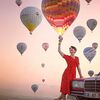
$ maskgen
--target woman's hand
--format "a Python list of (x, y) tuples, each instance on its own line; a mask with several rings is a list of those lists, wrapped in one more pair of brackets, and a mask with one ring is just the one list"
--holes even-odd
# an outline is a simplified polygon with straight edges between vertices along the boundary
[(62, 42), (63, 38), (60, 34), (59, 36), (58, 39), (59, 37), (59, 42)]
[(58, 51), (63, 58), (64, 54), (61, 50), (61, 43), (63, 39), (63, 38), (60, 34), (58, 38), (59, 39), (58, 46)]
[(81, 76), (80, 74), (80, 78), (83, 78), (82, 74)]

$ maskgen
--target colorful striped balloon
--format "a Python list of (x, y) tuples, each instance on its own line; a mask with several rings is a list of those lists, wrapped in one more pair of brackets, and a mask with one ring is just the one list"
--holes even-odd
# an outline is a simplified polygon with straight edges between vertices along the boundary
[(41, 3), (42, 11), (45, 17), (50, 24), (52, 26), (53, 26), (56, 31), (59, 35), (63, 35), (64, 33), (67, 29), (73, 22), (76, 18), (79, 12), (80, 6), (80, 1), (78, 0), (42, 0), (42, 5)]

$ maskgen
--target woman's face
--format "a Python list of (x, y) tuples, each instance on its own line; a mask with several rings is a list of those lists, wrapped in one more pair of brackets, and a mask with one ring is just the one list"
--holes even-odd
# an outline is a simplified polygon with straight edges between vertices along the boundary
[(76, 53), (75, 49), (74, 49), (70, 47), (69, 49), (70, 53), (71, 54), (75, 54)]

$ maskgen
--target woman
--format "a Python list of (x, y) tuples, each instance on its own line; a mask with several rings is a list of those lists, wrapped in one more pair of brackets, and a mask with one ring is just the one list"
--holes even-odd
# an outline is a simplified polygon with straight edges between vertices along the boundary
[(60, 54), (65, 60), (67, 64), (67, 67), (64, 72), (62, 76), (61, 86), (60, 90), (61, 94), (57, 99), (54, 100), (66, 100), (66, 94), (70, 94), (70, 87), (71, 79), (72, 81), (75, 77), (76, 79), (76, 68), (77, 68), (80, 78), (83, 78), (81, 72), (79, 65), (79, 58), (75, 56), (76, 51), (77, 51), (76, 47), (72, 46), (69, 48), (70, 55), (68, 55), (64, 54), (61, 50), (61, 43), (63, 39), (63, 37), (61, 36), (59, 36), (58, 51)]

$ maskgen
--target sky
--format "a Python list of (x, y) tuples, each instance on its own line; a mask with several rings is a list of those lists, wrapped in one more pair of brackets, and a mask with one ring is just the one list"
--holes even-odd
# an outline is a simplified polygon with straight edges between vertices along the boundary
[[(20, 19), (20, 13), (22, 9), (29, 6), (33, 6), (39, 8), (41, 11), (41, 1), (43, 0), (22, 0), (23, 2), (21, 6), (19, 7), (16, 5), (15, 0), (1, 0), (0, 7), (0, 38), (0, 94), (17, 95), (32, 96), (39, 97), (37, 96), (48, 97), (54, 97), (59, 95), (59, 92), (62, 74), (65, 69), (67, 65), (65, 61), (59, 54), (57, 49), (58, 43), (58, 36), (59, 36), (54, 29), (50, 25), (45, 18), (43, 14), (42, 15), (42, 21), (38, 26), (32, 33), (32, 35), (30, 35), (28, 30), (27, 29), (22, 23)], [(72, 45), (76, 46), (78, 50), (76, 54), (79, 58), (80, 62), (80, 67), (82, 71), (83, 76), (85, 77), (89, 77), (88, 72), (89, 70), (93, 70), (96, 75), (100, 70), (99, 66), (100, 64), (100, 45), (99, 47), (100, 41), (100, 12), (99, 14), (100, 8), (100, 0), (92, 0), (92, 2), (88, 6), (85, 0), (80, 0), (80, 9), (79, 13), (77, 17), (70, 27), (65, 32), (63, 36), (62, 46), (61, 47), (62, 51), (66, 54), (69, 54), (68, 48)], [(92, 45), (93, 41), (98, 43), (98, 47), (96, 51), (96, 55), (90, 64), (83, 54), (83, 49)], [(86, 30), (86, 35), (85, 35), (80, 44), (73, 34), (73, 31), (74, 27), (79, 26), (79, 25), (84, 26)], [(97, 25), (93, 32), (90, 31), (86, 24), (87, 20), (91, 18), (93, 18), (97, 20)], [(27, 45), (27, 50), (23, 53), (22, 57), (16, 48), (16, 44), (20, 42), (25, 42)], [(39, 88), (36, 94), (35, 95), (31, 89), (31, 85), (33, 84), (38, 84)], [(42, 47), (42, 45), (43, 41), (49, 43), (49, 47), (47, 51), (45, 52)], [(41, 67), (41, 63), (45, 63), (45, 67), (43, 68)], [(45, 82), (43, 84), (42, 79), (45, 78)], [(78, 72), (77, 73), (77, 77), (79, 77)]]

